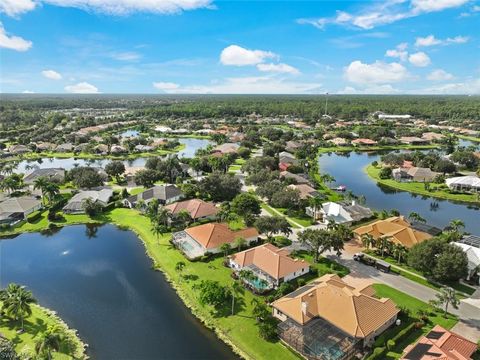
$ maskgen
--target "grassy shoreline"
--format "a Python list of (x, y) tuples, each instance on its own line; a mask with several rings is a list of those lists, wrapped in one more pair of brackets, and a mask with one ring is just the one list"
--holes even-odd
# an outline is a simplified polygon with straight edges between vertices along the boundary
[[(215, 332), (218, 337), (232, 348), (234, 352), (246, 359), (298, 359), (297, 355), (279, 341), (274, 343), (264, 340), (260, 337), (258, 327), (252, 314), (253, 306), (251, 302), (255, 296), (248, 291), (244, 291), (241, 298), (237, 300), (235, 315), (211, 313), (210, 308), (201, 306), (197, 299), (197, 292), (193, 289), (194, 281), (184, 279), (175, 269), (176, 262), (182, 261), (187, 264), (182, 274), (197, 276), (199, 280), (204, 279), (215, 280), (225, 285), (232, 284), (231, 270), (223, 266), (221, 257), (217, 257), (207, 262), (188, 262), (181, 253), (170, 244), (170, 234), (164, 234), (157, 239), (151, 232), (149, 220), (133, 209), (117, 208), (95, 219), (90, 219), (84, 215), (73, 215), (66, 217), (64, 222), (54, 225), (61, 226), (88, 223), (111, 223), (134, 232), (143, 243), (148, 257), (152, 260), (154, 269), (162, 272), (167, 280), (175, 290), (187, 308), (208, 328)], [(48, 220), (43, 217), (37, 224), (26, 223), (8, 232), (0, 232), (0, 236), (19, 234), (25, 232), (48, 230)]]
[(50, 325), (58, 325), (64, 332), (68, 342), (72, 344), (73, 350), (71, 354), (66, 352), (72, 351), (65, 346), (61, 346), (60, 351), (52, 353), (53, 360), (65, 360), (69, 359), (82, 360), (88, 359), (86, 352), (87, 345), (81, 339), (75, 329), (72, 329), (53, 311), (37, 304), (32, 304), (32, 315), (25, 319), (25, 330), (22, 334), (17, 333), (17, 327), (7, 319), (0, 319), (0, 332), (14, 343), (16, 354), (35, 354), (35, 341), (37, 336), (44, 331)]
[(431, 191), (425, 190), (423, 183), (411, 182), (398, 182), (392, 179), (380, 179), (379, 175), (380, 169), (370, 164), (364, 168), (365, 173), (373, 180), (380, 184), (399, 190), (408, 192), (424, 196), (458, 202), (480, 205), (480, 200), (473, 194), (452, 194), (444, 190), (435, 188), (435, 184), (431, 184)]

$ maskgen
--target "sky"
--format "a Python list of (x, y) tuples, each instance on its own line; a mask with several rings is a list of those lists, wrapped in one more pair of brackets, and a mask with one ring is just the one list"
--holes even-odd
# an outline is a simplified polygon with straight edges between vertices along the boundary
[(473, 0), (296, 1), (154, 0), (0, 0), (0, 93), (142, 93), (165, 94), (349, 94), (480, 94), (480, 1)]

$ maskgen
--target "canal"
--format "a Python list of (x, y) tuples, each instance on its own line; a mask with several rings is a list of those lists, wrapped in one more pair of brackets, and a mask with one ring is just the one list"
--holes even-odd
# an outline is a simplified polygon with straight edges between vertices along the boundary
[(416, 212), (426, 219), (428, 224), (443, 228), (453, 219), (461, 219), (466, 224), (465, 231), (480, 235), (480, 212), (478, 207), (470, 205), (451, 202), (447, 200), (435, 199), (400, 191), (380, 185), (368, 177), (364, 170), (365, 167), (375, 160), (379, 161), (380, 155), (374, 152), (369, 153), (365, 152), (358, 153), (353, 152), (349, 153), (341, 153), (323, 154), (318, 160), (320, 172), (331, 174), (336, 180), (336, 185), (344, 185), (355, 194), (365, 196), (367, 206), (377, 210), (390, 209), (395, 209), (406, 216), (412, 212)]
[(28, 233), (0, 241), (0, 278), (2, 287), (11, 282), (22, 284), (31, 289), (41, 305), (54, 310), (72, 327), (78, 330), (83, 341), (89, 344), (89, 355), (94, 359), (232, 359), (236, 357), (229, 348), (191, 314), (161, 273), (152, 270), (152, 265), (141, 242), (134, 233), (120, 229), (113, 225), (93, 226), (78, 225), (60, 229), (53, 233)]

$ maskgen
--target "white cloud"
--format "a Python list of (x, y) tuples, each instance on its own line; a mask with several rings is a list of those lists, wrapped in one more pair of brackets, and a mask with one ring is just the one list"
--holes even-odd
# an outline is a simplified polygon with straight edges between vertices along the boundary
[(36, 5), (41, 3), (63, 7), (71, 7), (81, 9), (87, 11), (93, 11), (113, 15), (126, 15), (137, 12), (164, 14), (171, 14), (201, 8), (208, 8), (212, 6), (212, 0), (40, 0), (36, 1), (28, 0), (0, 0), (0, 10), (10, 16), (15, 16), (34, 9)]
[(412, 0), (411, 5), (413, 6), (413, 10), (419, 12), (432, 12), (444, 10), (449, 8), (453, 8), (461, 6), (471, 1), (469, 0)]
[(299, 82), (291, 81), (275, 77), (265, 76), (259, 77), (241, 77), (227, 78), (223, 80), (213, 82), (208, 85), (192, 85), (166, 91), (167, 93), (184, 94), (291, 94), (314, 93), (324, 93), (321, 83)]
[(277, 58), (277, 55), (269, 51), (257, 50), (252, 50), (246, 49), (236, 45), (230, 45), (222, 50), (220, 57), (220, 60), (223, 65), (246, 66), (247, 65), (256, 65), (263, 62), (267, 59), (272, 58)]
[(160, 90), (167, 91), (175, 90), (179, 88), (180, 86), (181, 85), (171, 82), (154, 82), (153, 85), (155, 88)]
[(85, 82), (81, 82), (73, 85), (69, 85), (65, 86), (64, 90), (70, 93), (83, 94), (97, 93), (99, 92), (97, 87), (89, 83)]
[(417, 93), (434, 94), (457, 94), (480, 95), (480, 78), (475, 79), (468, 79), (464, 82), (450, 83), (422, 89), (416, 91)]
[(33, 94), (36, 92), (28, 90), (25, 90), (21, 92), (24, 94)]
[(385, 0), (366, 6), (358, 12), (353, 14), (342, 11), (337, 11), (336, 15), (328, 18), (306, 19), (298, 19), (297, 22), (301, 24), (309, 24), (321, 29), (325, 28), (326, 25), (331, 24), (361, 28), (362, 29), (371, 29), (375, 27), (392, 23), (400, 20), (418, 16), (425, 13), (433, 12), (462, 6), (471, 0), (413, 0), (409, 1), (405, 0)]
[(31, 48), (32, 42), (24, 39), (20, 37), (8, 34), (3, 26), (3, 25), (0, 21), (0, 48), (4, 48), (19, 51), (26, 51)]
[(424, 67), (428, 66), (431, 62), (430, 58), (429, 57), (426, 53), (422, 52), (416, 52), (418, 53), (411, 54), (408, 59), (411, 64), (418, 67)]
[(409, 75), (407, 69), (402, 64), (394, 62), (392, 63), (388, 63), (377, 61), (375, 63), (369, 64), (362, 63), (361, 61), (357, 60), (349, 64), (344, 70), (344, 77), (350, 82), (361, 84), (383, 84), (405, 80)]
[(15, 17), (21, 14), (33, 10), (37, 4), (31, 0), (0, 0), (0, 12), (6, 13), (9, 16)]
[(296, 75), (301, 73), (300, 72), (297, 68), (284, 63), (273, 64), (275, 63), (260, 63), (262, 64), (257, 64), (257, 69), (260, 71), (264, 72), (285, 73)]
[(444, 40), (438, 39), (433, 35), (429, 35), (425, 37), (417, 37), (416, 39), (415, 46), (420, 47), (426, 47), (438, 45), (459, 44), (465, 43), (468, 42), (469, 38), (465, 36), (456, 36), (452, 38), (448, 38)]
[(401, 92), (397, 89), (396, 89), (389, 84), (385, 84), (383, 85), (377, 85), (369, 87), (362, 89), (358, 89), (350, 86), (346, 86), (344, 89), (337, 92), (339, 94), (395, 94)]
[(408, 57), (408, 53), (406, 50), (409, 44), (405, 43), (400, 43), (402, 44), (397, 45), (395, 49), (387, 50), (384, 56), (398, 58), (403, 61), (406, 61)]
[(41, 72), (43, 76), (49, 79), (56, 80), (58, 80), (62, 79), (62, 75), (59, 73), (53, 70), (45, 70)]
[(455, 77), (453, 75), (447, 72), (442, 69), (435, 69), (437, 70), (433, 70), (430, 74), (427, 75), (427, 79), (431, 81), (444, 81), (451, 80)]
[(117, 60), (122, 61), (132, 61), (137, 60), (141, 58), (141, 54), (140, 54), (136, 52), (117, 52), (119, 53), (115, 53), (111, 54), (111, 57)]

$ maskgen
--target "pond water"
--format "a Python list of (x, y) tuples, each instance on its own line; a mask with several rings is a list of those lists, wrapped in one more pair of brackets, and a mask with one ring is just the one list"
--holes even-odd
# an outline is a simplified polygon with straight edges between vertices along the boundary
[(132, 232), (121, 230), (113, 225), (95, 226), (78, 225), (65, 228), (49, 234), (31, 233), (0, 241), (1, 261), (0, 266), (1, 286), (14, 282), (25, 285), (32, 290), (39, 303), (54, 310), (72, 327), (78, 330), (81, 337), (89, 346), (89, 355), (94, 359), (236, 359), (231, 350), (193, 316), (181, 301), (160, 272), (152, 271), (151, 263), (140, 240)]
[[(380, 155), (374, 152), (370, 153), (353, 153), (325, 154), (319, 158), (319, 168), (321, 173), (329, 173), (335, 178), (337, 185), (344, 185), (355, 194), (365, 196), (367, 206), (379, 210), (388, 209), (386, 210), (397, 209), (405, 216), (414, 211), (418, 213), (427, 220), (428, 224), (443, 228), (453, 219), (462, 219), (466, 226), (465, 231), (480, 235), (480, 211), (477, 207), (465, 204), (455, 203), (450, 201), (424, 197), (406, 192), (398, 191), (391, 188), (379, 185), (368, 177), (363, 169), (375, 160), (379, 161)], [(432, 206), (435, 202), (439, 207)]]
[(140, 132), (136, 130), (130, 129), (118, 134), (123, 138), (135, 138), (139, 136)]
[[(16, 170), (17, 172), (26, 173), (31, 172), (31, 168), (62, 168), (69, 170), (76, 166), (96, 166), (103, 167), (112, 160), (108, 159), (103, 159), (99, 160), (87, 159), (63, 158), (43, 158), (38, 160), (31, 160), (29, 161), (25, 160), (18, 163)], [(178, 138), (179, 142), (186, 145), (184, 149), (177, 153), (178, 157), (193, 157), (195, 153), (198, 149), (206, 148), (211, 142), (211, 141), (207, 139), (185, 138)], [(144, 166), (148, 158), (141, 157), (134, 159), (124, 160), (125, 166), (132, 167), (139, 167)]]

